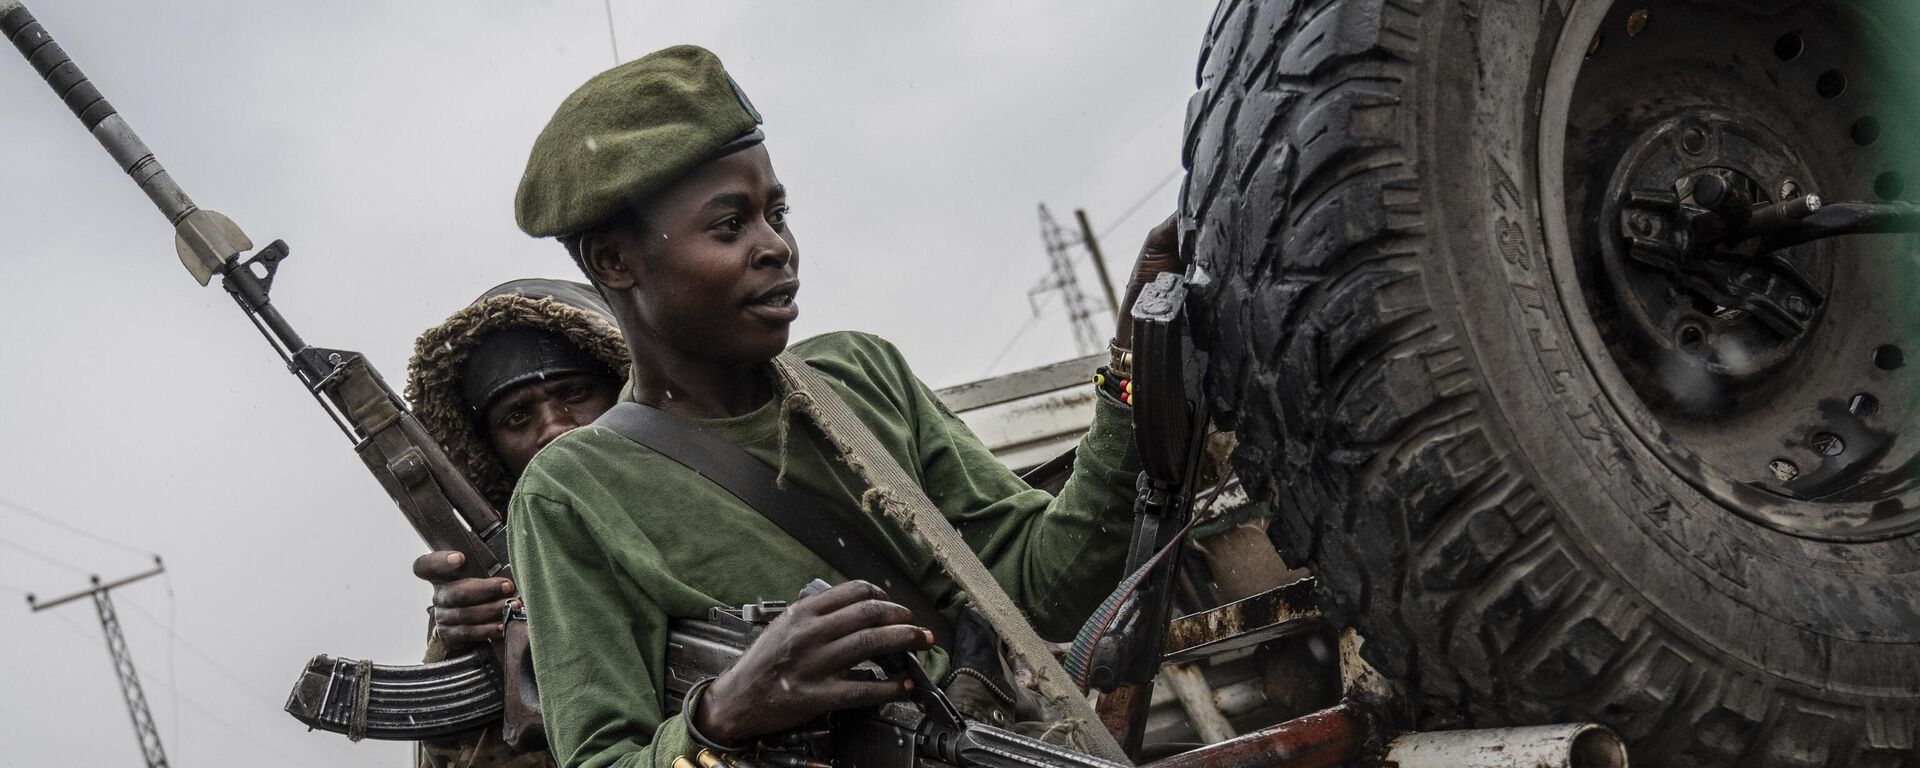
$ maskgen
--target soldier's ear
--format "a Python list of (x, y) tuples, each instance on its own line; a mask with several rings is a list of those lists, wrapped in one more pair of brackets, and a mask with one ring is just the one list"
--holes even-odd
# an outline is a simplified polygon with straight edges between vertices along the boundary
[(617, 229), (604, 229), (581, 234), (578, 246), (582, 268), (594, 283), (616, 293), (628, 292), (638, 281), (630, 268), (630, 260), (624, 257), (634, 244)]

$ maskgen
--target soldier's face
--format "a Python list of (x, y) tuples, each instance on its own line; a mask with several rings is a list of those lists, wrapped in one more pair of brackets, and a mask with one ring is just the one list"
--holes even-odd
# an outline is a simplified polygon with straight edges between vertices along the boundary
[(791, 323), (797, 318), (798, 254), (796, 239), (787, 224), (787, 196), (772, 167), (763, 144), (712, 161), (655, 198), (639, 212), (644, 225), (627, 230), (620, 257), (631, 280), (640, 328), (622, 330), (640, 333), (684, 356), (727, 364), (757, 363), (769, 360), (785, 348)]
[(489, 440), (513, 476), (517, 478), (537, 452), (548, 443), (571, 429), (589, 424), (610, 409), (618, 399), (620, 382), (604, 374), (576, 373), (557, 376), (512, 388), (490, 403), (483, 416)]

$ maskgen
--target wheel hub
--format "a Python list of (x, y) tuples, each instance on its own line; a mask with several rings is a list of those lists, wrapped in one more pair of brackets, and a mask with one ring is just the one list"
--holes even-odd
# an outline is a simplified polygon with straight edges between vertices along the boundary
[(1783, 139), (1748, 119), (1714, 108), (1691, 108), (1647, 121), (1623, 157), (1603, 196), (1610, 202), (1599, 222), (1619, 221), (1621, 238), (1598, 237), (1601, 258), (1611, 297), (1622, 310), (1622, 343), (1696, 370), (1714, 380), (1714, 387), (1682, 386), (1687, 379), (1654, 372), (1634, 378), (1642, 397), (1689, 414), (1710, 415), (1734, 407), (1732, 397), (1755, 386), (1794, 357), (1821, 316), (1833, 272), (1810, 244), (1760, 255), (1751, 244), (1742, 252), (1688, 253), (1695, 231), (1686, 212), (1705, 210), (1714, 205), (1776, 202), (1783, 191), (1799, 197), (1809, 172)]
[[(1820, 540), (1874, 540), (1920, 530), (1920, 454), (1911, 431), (1920, 402), (1903, 349), (1920, 335), (1913, 308), (1920, 305), (1920, 241), (1909, 235), (1830, 236), (1898, 227), (1829, 225), (1851, 214), (1886, 221), (1915, 207), (1898, 201), (1906, 178), (1920, 172), (1920, 117), (1892, 70), (1851, 43), (1863, 38), (1847, 8), (1807, 2), (1763, 14), (1724, 4), (1667, 1), (1613, 6), (1573, 86), (1565, 136), (1564, 212), (1576, 284), (1603, 348), (1581, 350), (1644, 446), (1672, 471), (1737, 515), (1787, 533)], [(1878, 201), (1822, 206), (1821, 200)]]

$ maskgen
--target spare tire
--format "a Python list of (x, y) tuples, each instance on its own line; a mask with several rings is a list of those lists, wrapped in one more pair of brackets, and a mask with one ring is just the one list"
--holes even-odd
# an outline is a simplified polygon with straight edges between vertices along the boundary
[[(1181, 228), (1201, 276), (1192, 303), (1216, 412), (1239, 436), (1235, 468), (1254, 496), (1277, 502), (1276, 544), (1292, 563), (1314, 568), (1327, 614), (1363, 633), (1365, 658), (1403, 687), (1426, 728), (1599, 721), (1627, 738), (1637, 760), (1660, 765), (1914, 765), (1920, 742), (1920, 390), (1904, 357), (1920, 344), (1920, 248), (1911, 234), (1854, 235), (1781, 245), (1813, 200), (1877, 202), (1905, 195), (1903, 179), (1920, 179), (1920, 113), (1911, 97), (1913, 24), (1866, 3), (1643, 0), (1229, 0), (1212, 21), (1188, 115)], [(1766, 240), (1735, 240), (1748, 211), (1796, 206)], [(1721, 228), (1682, 229), (1707, 209), (1724, 212)]]

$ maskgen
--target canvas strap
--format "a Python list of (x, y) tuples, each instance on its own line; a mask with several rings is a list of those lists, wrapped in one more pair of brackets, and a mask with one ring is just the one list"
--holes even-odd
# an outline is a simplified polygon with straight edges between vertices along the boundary
[(891, 600), (911, 610), (917, 624), (933, 632), (936, 642), (947, 648), (954, 638), (951, 624), (903, 570), (862, 532), (854, 530), (832, 511), (829, 501), (791, 482), (778, 482), (775, 470), (740, 447), (701, 429), (696, 422), (636, 402), (621, 402), (595, 422), (694, 471), (738, 498), (845, 576), (868, 581), (883, 588)]
[(1033, 672), (1037, 690), (1063, 719), (1063, 727), (1078, 748), (1094, 756), (1130, 765), (1130, 760), (1098, 718), (1090, 704), (988, 569), (912, 476), (907, 473), (838, 394), (810, 366), (788, 351), (772, 361), (792, 407), (807, 413), (848, 465), (869, 487), (862, 500), (864, 506), (876, 506), (910, 535), (921, 541), (964, 593), (966, 601), (993, 626), (1012, 654)]

